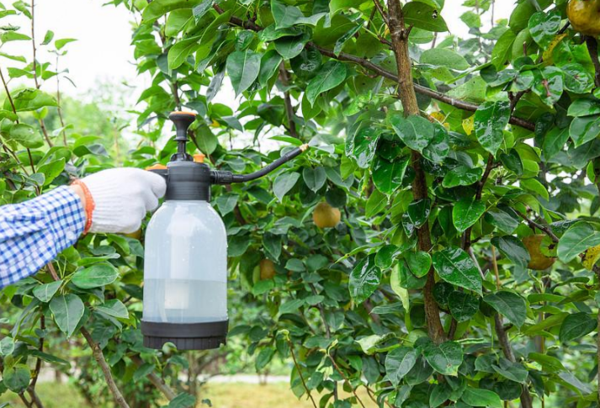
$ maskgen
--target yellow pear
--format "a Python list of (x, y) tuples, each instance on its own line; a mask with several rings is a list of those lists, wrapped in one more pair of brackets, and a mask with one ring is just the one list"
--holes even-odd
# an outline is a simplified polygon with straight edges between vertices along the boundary
[(570, 0), (567, 9), (567, 16), (574, 30), (588, 36), (598, 36), (600, 33), (600, 0)]
[(340, 210), (331, 206), (325, 202), (320, 202), (316, 207), (313, 213), (313, 220), (315, 224), (320, 228), (333, 228), (339, 223), (341, 219), (341, 215)]
[(273, 262), (271, 260), (267, 259), (262, 259), (259, 264), (260, 270), (260, 279), (263, 280), (270, 279), (274, 277), (276, 272), (275, 271), (275, 266)]
[(552, 257), (545, 256), (541, 251), (541, 243), (545, 236), (546, 235), (540, 234), (525, 237), (522, 241), (524, 245), (527, 249), (530, 255), (530, 260), (528, 266), (529, 269), (538, 270), (544, 270), (548, 268), (553, 265), (557, 258)]

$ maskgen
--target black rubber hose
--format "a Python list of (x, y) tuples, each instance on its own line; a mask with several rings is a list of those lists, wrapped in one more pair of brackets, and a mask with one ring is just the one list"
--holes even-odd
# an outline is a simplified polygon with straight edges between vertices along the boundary
[(211, 172), (212, 180), (213, 184), (222, 184), (241, 183), (251, 181), (262, 177), (298, 156), (308, 149), (308, 145), (305, 144), (289, 152), (256, 172), (244, 175), (245, 174), (233, 174), (227, 171), (215, 171)]

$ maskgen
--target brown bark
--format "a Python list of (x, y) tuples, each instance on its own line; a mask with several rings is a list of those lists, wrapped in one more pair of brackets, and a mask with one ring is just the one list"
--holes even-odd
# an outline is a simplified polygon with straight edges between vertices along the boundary
[[(388, 0), (389, 26), (398, 72), (398, 96), (402, 103), (405, 116), (421, 114), (418, 105), (412, 75), (412, 68), (408, 50), (408, 36), (411, 30), (405, 27), (401, 6), (398, 0)], [(433, 296), (433, 288), (435, 284), (435, 273), (432, 267), (428, 273), (427, 282), (423, 290), (426, 317), (429, 337), (436, 343), (442, 343), (445, 339), (445, 333), (441, 322), (439, 308)], [(412, 184), (412, 190), (415, 201), (428, 198), (428, 191), (425, 173), (421, 165), (421, 156), (419, 152), (411, 151), (411, 164), (415, 172), (415, 178)], [(417, 230), (419, 250), (427, 252), (431, 251), (432, 245), (428, 221)]]
[(104, 357), (104, 355), (100, 347), (93, 339), (90, 333), (82, 326), (81, 332), (91, 349), (95, 360), (99, 365), (103, 373), (109, 388), (115, 400), (116, 406), (123, 408), (130, 408), (120, 391), (115, 382), (109, 367)]

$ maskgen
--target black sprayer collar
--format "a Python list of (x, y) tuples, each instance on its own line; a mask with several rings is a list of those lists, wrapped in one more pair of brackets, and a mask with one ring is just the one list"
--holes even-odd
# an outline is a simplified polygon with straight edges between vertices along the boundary
[(176, 135), (175, 140), (178, 145), (178, 152), (171, 157), (166, 169), (154, 169), (150, 170), (164, 177), (167, 182), (166, 200), (197, 200), (210, 201), (210, 185), (215, 184), (223, 185), (251, 181), (261, 177), (267, 174), (293, 159), (308, 149), (307, 144), (297, 147), (258, 171), (246, 175), (234, 174), (228, 171), (211, 170), (206, 164), (194, 162), (186, 150), (188, 128), (195, 120), (195, 114), (188, 112), (173, 112), (169, 116), (176, 128)]

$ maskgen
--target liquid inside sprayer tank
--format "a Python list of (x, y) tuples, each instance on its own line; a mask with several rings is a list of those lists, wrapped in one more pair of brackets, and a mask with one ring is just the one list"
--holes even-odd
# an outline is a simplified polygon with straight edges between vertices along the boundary
[(227, 243), (225, 227), (220, 217), (207, 201), (167, 201), (152, 217), (146, 233), (146, 245), (144, 291), (144, 300), (153, 299), (144, 303), (143, 320), (150, 322), (175, 323), (201, 323), (227, 320)]

